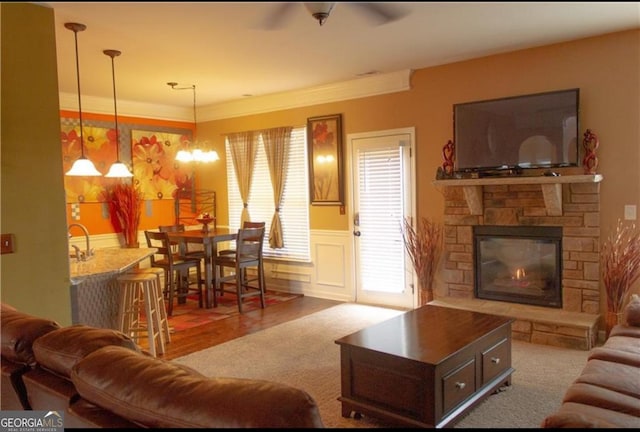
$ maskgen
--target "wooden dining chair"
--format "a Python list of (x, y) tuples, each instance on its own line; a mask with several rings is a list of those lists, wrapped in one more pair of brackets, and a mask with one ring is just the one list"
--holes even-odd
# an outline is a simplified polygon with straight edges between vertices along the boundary
[[(244, 221), (242, 228), (265, 228), (265, 222), (249, 221)], [(232, 247), (218, 251), (218, 256), (227, 255), (233, 255), (236, 253), (235, 246), (232, 245)], [(264, 273), (264, 265), (261, 253), (260, 265), (263, 275)], [(251, 282), (254, 280), (249, 280), (246, 282)], [(266, 291), (266, 284), (265, 286), (265, 293)], [(245, 279), (247, 276), (245, 274)], [(264, 286), (264, 280), (263, 283)]]
[[(198, 258), (192, 258), (183, 256), (179, 253), (175, 253), (172, 249), (172, 243), (168, 236), (168, 232), (152, 231), (146, 230), (145, 235), (148, 247), (157, 249), (156, 253), (150, 257), (152, 267), (158, 267), (165, 270), (165, 286), (163, 291), (168, 299), (167, 315), (171, 316), (173, 311), (174, 301), (174, 296), (178, 298), (178, 303), (185, 303), (190, 292), (195, 292), (198, 298), (199, 306), (203, 307), (204, 302), (203, 300), (201, 266), (201, 260)], [(196, 272), (196, 282), (191, 282), (189, 276), (190, 270), (195, 268)], [(191, 288), (195, 283), (198, 288)]]
[[(265, 234), (265, 226), (257, 228), (241, 228), (236, 235), (236, 241), (235, 253), (218, 256), (215, 261), (216, 292), (214, 294), (214, 306), (217, 306), (217, 296), (226, 292), (237, 295), (238, 309), (241, 314), (244, 299), (253, 296), (260, 296), (261, 309), (265, 307), (265, 280), (262, 262), (262, 250)], [(245, 271), (250, 268), (254, 268), (258, 277), (249, 280)], [(224, 275), (224, 268), (231, 270), (232, 274)], [(235, 289), (228, 289), (227, 285), (235, 285)]]
[[(205, 255), (202, 247), (198, 248), (195, 246), (202, 246), (200, 245), (191, 245), (184, 243), (172, 242), (172, 247), (175, 253), (180, 253), (183, 257), (204, 259)], [(173, 225), (159, 225), (159, 232), (183, 232), (187, 229), (184, 224), (175, 224)]]

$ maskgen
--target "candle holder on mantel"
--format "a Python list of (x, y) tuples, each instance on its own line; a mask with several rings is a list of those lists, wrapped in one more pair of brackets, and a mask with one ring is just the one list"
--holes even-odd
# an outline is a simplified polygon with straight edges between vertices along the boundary
[(598, 159), (596, 155), (596, 151), (599, 146), (599, 141), (597, 135), (588, 128), (584, 134), (583, 147), (585, 152), (582, 163), (583, 161), (584, 174), (596, 174), (596, 169), (598, 165)]
[(215, 221), (215, 218), (211, 217), (207, 214), (205, 214), (195, 219), (197, 221), (202, 224), (202, 233), (208, 233), (209, 231), (209, 225), (210, 223)]
[(441, 170), (438, 170), (443, 178), (451, 178), (454, 173), (454, 168), (455, 146), (453, 141), (449, 140), (446, 145), (443, 146), (442, 152), (444, 161), (442, 165)]

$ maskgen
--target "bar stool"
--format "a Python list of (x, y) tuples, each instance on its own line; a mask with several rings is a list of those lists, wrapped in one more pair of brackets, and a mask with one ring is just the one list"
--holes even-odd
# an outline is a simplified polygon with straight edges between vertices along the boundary
[[(138, 334), (146, 331), (149, 344), (148, 349), (152, 356), (156, 357), (158, 353), (165, 353), (164, 338), (160, 316), (160, 308), (158, 304), (158, 277), (155, 273), (143, 272), (130, 272), (121, 275), (117, 279), (120, 289), (120, 304), (118, 321), (121, 331), (138, 342)], [(146, 317), (146, 326), (141, 320), (140, 316), (143, 309)]]
[(159, 326), (163, 333), (165, 344), (171, 342), (171, 329), (169, 325), (168, 317), (163, 293), (162, 286), (162, 279), (164, 276), (164, 271), (162, 268), (152, 267), (148, 267), (144, 268), (135, 268), (128, 271), (128, 273), (149, 273), (157, 276), (157, 283), (156, 287), (158, 315), (160, 320)]

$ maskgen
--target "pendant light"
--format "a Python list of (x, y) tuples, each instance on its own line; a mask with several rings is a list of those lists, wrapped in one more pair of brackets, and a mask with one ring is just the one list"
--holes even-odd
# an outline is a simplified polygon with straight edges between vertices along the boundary
[(114, 50), (104, 50), (103, 53), (111, 58), (114, 105), (115, 132), (116, 150), (116, 162), (113, 163), (105, 177), (114, 178), (124, 178), (133, 177), (133, 175), (125, 164), (119, 160), (119, 134), (118, 127), (117, 104), (115, 80), (115, 75), (114, 58), (120, 55), (122, 51)]
[(219, 155), (215, 150), (207, 149), (208, 143), (206, 142), (203, 144), (204, 148), (199, 148), (196, 138), (197, 123), (196, 118), (196, 86), (194, 85), (187, 87), (175, 87), (179, 84), (175, 82), (169, 82), (166, 84), (175, 90), (193, 89), (193, 101), (194, 123), (194, 133), (193, 131), (194, 138), (190, 146), (194, 147), (190, 150), (180, 150), (176, 155), (176, 160), (183, 162), (211, 162), (219, 160)]
[(102, 176), (102, 173), (97, 170), (94, 165), (89, 159), (85, 157), (84, 150), (83, 126), (82, 117), (81, 99), (80, 86), (79, 58), (78, 51), (77, 32), (86, 30), (86, 25), (78, 23), (65, 23), (65, 28), (66, 28), (74, 32), (75, 42), (76, 63), (78, 98), (79, 119), (80, 131), (80, 135), (81, 157), (75, 161), (70, 170), (66, 172), (66, 175), (71, 176)]

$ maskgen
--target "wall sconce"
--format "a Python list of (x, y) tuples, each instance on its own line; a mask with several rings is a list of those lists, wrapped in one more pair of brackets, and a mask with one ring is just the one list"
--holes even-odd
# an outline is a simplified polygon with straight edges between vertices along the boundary
[(193, 89), (194, 131), (193, 133), (194, 137), (192, 142), (188, 143), (192, 150), (180, 150), (176, 155), (176, 160), (183, 162), (211, 162), (219, 160), (219, 156), (215, 150), (209, 149), (207, 151), (208, 144), (207, 142), (203, 143), (203, 149), (199, 148), (196, 138), (197, 123), (196, 120), (196, 86), (194, 85), (187, 87), (175, 87), (179, 84), (175, 82), (169, 82), (166, 84), (175, 90)]
[(118, 127), (117, 104), (115, 78), (114, 58), (120, 55), (122, 51), (114, 50), (104, 50), (103, 53), (111, 58), (114, 102), (115, 133), (116, 149), (116, 162), (113, 163), (105, 177), (114, 178), (124, 178), (133, 177), (133, 175), (125, 164), (120, 161), (119, 154), (119, 134)]
[(80, 130), (80, 135), (81, 157), (75, 161), (71, 169), (64, 175), (73, 176), (102, 176), (102, 173), (97, 170), (94, 165), (89, 159), (85, 157), (84, 150), (84, 142), (81, 101), (80, 82), (79, 57), (78, 52), (77, 32), (86, 30), (86, 25), (78, 23), (65, 23), (65, 28), (73, 31), (75, 39), (76, 67), (77, 77), (78, 99), (79, 120)]

